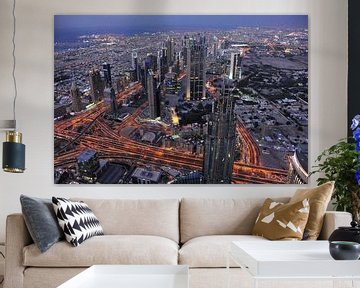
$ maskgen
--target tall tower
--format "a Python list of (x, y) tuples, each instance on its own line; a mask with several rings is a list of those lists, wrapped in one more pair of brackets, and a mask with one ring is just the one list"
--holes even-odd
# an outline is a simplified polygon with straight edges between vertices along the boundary
[(149, 70), (156, 71), (157, 67), (157, 57), (149, 52), (143, 61), (144, 73), (144, 78), (145, 76), (144, 83), (145, 83), (144, 88), (147, 89), (147, 84), (148, 72)]
[(234, 110), (233, 83), (228, 79), (223, 79), (217, 88), (217, 96), (213, 103), (211, 115), (208, 115), (208, 123), (205, 144), (203, 166), (203, 172), (206, 183), (215, 184), (230, 184), (231, 182), (235, 151), (235, 117)]
[(218, 39), (215, 35), (213, 38), (212, 51), (213, 57), (216, 58), (218, 54)]
[(230, 68), (229, 74), (229, 78), (233, 80), (241, 80), (241, 73), (242, 57), (241, 53), (231, 53)]
[(162, 83), (164, 81), (165, 75), (168, 71), (167, 60), (167, 52), (166, 48), (162, 48), (162, 49), (158, 51), (157, 62), (158, 73), (159, 77), (158, 76), (159, 83)]
[(104, 63), (103, 66), (103, 70), (105, 82), (105, 86), (108, 87), (112, 87), (111, 70), (110, 64), (106, 63)]
[(205, 87), (206, 77), (206, 68), (205, 62), (207, 51), (205, 44), (204, 38), (201, 38), (200, 41), (192, 40), (189, 44), (186, 55), (187, 57), (187, 76), (186, 99), (188, 101), (193, 100), (197, 100), (206, 98), (206, 91)]
[(116, 98), (115, 91), (112, 85), (111, 73), (111, 69), (110, 64), (104, 63), (103, 66), (104, 75), (106, 88), (104, 90), (104, 101), (107, 105), (108, 107), (108, 113), (114, 116), (116, 116), (118, 111), (118, 108)]
[(118, 108), (116, 98), (115, 91), (113, 87), (106, 87), (104, 90), (104, 102), (107, 104), (108, 108), (108, 113), (112, 115), (112, 116), (116, 116), (118, 111)]
[(131, 55), (132, 59), (131, 58), (132, 69), (136, 69), (137, 65), (137, 52), (135, 51), (133, 51)]
[(140, 75), (139, 77), (138, 56), (136, 51), (133, 51), (131, 57), (132, 55), (131, 61), (132, 59), (131, 64), (132, 62), (132, 69), (136, 72), (134, 73), (135, 75), (135, 81), (139, 81)]
[(72, 101), (72, 109), (74, 112), (78, 112), (82, 110), (81, 94), (79, 89), (76, 84), (74, 80), (73, 82), (70, 91), (70, 93)]
[(147, 74), (147, 90), (149, 105), (150, 114), (150, 118), (155, 119), (159, 117), (160, 117), (160, 90), (157, 86), (157, 81), (154, 74), (152, 69), (149, 69)]
[(167, 58), (167, 64), (168, 66), (172, 66), (174, 61), (174, 44), (174, 40), (169, 37), (168, 37), (166, 42)]
[(104, 83), (101, 77), (100, 71), (99, 70), (94, 68), (95, 69), (90, 70), (89, 74), (91, 91), (91, 97), (93, 102), (96, 103), (102, 99), (103, 99)]
[(184, 63), (186, 66), (187, 62), (187, 53), (189, 45), (189, 37), (188, 35), (184, 35), (182, 41), (182, 51)]
[(158, 71), (157, 69), (158, 76), (158, 80), (160, 84), (162, 80), (162, 72), (161, 74), (162, 70), (161, 72), (162, 68), (161, 70), (162, 66), (161, 68), (162, 64), (162, 56), (161, 58), (162, 52), (160, 51), (158, 51), (157, 56), (157, 63)]

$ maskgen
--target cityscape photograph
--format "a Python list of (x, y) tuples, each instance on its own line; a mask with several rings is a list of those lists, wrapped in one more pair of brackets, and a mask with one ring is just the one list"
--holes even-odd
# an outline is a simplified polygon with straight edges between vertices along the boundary
[(54, 20), (54, 183), (59, 184), (306, 184), (308, 180), (308, 15), (55, 15)]

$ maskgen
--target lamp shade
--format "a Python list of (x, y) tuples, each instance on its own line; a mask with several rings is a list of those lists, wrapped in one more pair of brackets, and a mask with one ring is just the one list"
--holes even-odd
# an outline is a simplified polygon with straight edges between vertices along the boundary
[(3, 169), (5, 172), (18, 173), (23, 173), (25, 169), (25, 146), (22, 142), (22, 133), (15, 131), (8, 131), (6, 134), (6, 140), (3, 144)]

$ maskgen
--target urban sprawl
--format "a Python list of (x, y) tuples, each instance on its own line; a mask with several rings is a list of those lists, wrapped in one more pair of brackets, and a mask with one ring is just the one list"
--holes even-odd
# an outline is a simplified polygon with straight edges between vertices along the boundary
[(204, 30), (197, 32), (174, 32), (140, 33), (133, 35), (99, 34), (81, 36), (71, 42), (55, 42), (54, 97), (54, 147), (55, 183), (67, 184), (86, 183), (114, 184), (119, 183), (180, 184), (195, 183), (218, 184), (307, 183), (308, 127), (308, 33), (307, 29), (241, 27), (229, 30)]

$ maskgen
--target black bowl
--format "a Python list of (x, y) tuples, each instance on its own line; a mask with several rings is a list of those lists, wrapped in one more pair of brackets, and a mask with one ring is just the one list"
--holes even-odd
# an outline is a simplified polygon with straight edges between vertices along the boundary
[(360, 256), (360, 244), (356, 242), (340, 241), (331, 241), (329, 247), (330, 253), (332, 257), (336, 260), (358, 260)]

